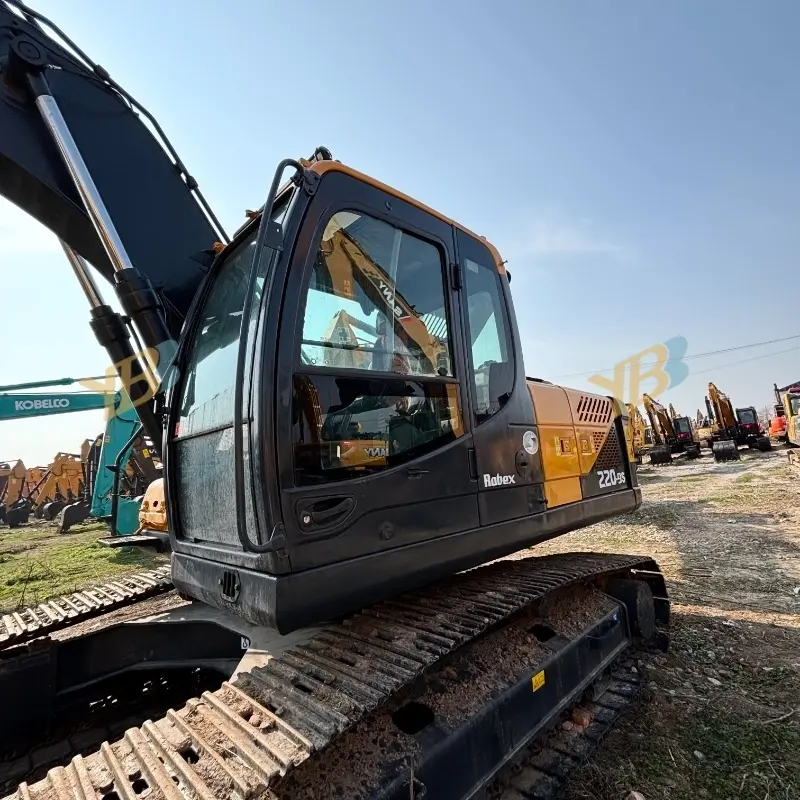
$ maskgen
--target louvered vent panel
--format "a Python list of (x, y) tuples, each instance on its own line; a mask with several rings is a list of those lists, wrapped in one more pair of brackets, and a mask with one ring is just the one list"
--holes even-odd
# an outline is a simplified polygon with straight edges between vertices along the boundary
[(612, 405), (610, 401), (603, 398), (582, 396), (577, 405), (578, 423), (597, 424), (608, 424), (612, 417)]

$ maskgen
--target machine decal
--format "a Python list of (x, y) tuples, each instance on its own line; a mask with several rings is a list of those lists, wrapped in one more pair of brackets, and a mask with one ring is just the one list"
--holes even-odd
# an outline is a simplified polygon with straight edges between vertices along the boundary
[(484, 488), (515, 484), (515, 475), (502, 475), (498, 474), (494, 476), (487, 474), (483, 474)]
[(542, 670), (532, 676), (532, 691), (535, 692), (544, 686), (545, 682), (545, 674), (544, 670)]
[(626, 484), (625, 472), (612, 469), (605, 469), (603, 470), (599, 470), (595, 473), (598, 475), (600, 488), (608, 488), (614, 486)]
[(523, 448), (529, 455), (533, 455), (538, 452), (539, 446), (538, 438), (535, 432), (528, 430), (523, 435)]

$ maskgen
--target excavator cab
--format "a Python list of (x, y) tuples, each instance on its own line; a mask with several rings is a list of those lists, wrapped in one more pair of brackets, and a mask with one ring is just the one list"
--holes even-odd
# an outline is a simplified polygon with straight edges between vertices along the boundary
[[(552, 536), (560, 527), (582, 525), (621, 506), (633, 509), (640, 501), (620, 402), (527, 381), (508, 281), (501, 257), (485, 240), (416, 201), (330, 158), (304, 162), (295, 182), (290, 182), (217, 258), (187, 324), (167, 407), (172, 409), (165, 442), (165, 481), (173, 555), (173, 580), (180, 591), (284, 632), (353, 611), (371, 602)], [(345, 314), (372, 337), (326, 336), (331, 318)]]
[(700, 456), (700, 446), (690, 419), (688, 416), (673, 416), (672, 421), (676, 442), (679, 448), (686, 452), (687, 458), (692, 459), (696, 458)]
[[(229, 238), (153, 116), (65, 36), (48, 37), (41, 14), (0, 0), (0, 60), (3, 64), (0, 111), (0, 192), (58, 235), (91, 310), (90, 325), (113, 364), (162, 463), (174, 583), (182, 594), (284, 632), (359, 610), (366, 605), (597, 521), (636, 509), (640, 501), (628, 411), (619, 400), (527, 379), (506, 270), (499, 254), (486, 240), (418, 201), (338, 162), (322, 147), (309, 159), (281, 161), (262, 206)], [(329, 321), (342, 311), (356, 319), (361, 335), (351, 337), (338, 326), (326, 337)], [(103, 303), (92, 272), (111, 282), (124, 314)]]

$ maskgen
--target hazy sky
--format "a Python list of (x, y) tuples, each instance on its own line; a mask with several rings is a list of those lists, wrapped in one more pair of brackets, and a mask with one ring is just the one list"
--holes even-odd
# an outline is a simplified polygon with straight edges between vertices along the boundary
[[(683, 335), (690, 355), (795, 336), (792, 340), (687, 361), (689, 377), (659, 398), (693, 416), (712, 379), (740, 405), (771, 403), (771, 385), (800, 379), (797, 256), (800, 251), (800, 116), (798, 109), (800, 4), (793, 0), (760, 3), (731, 0), (504, 2), (309, 2), (149, 0), (38, 0), (33, 7), (50, 17), (157, 116), (229, 232), (243, 222), (245, 210), (262, 203), (279, 159), (308, 155), (322, 143), (339, 159), (424, 200), (493, 241), (508, 261), (528, 374), (596, 390), (586, 377), (658, 342)], [(98, 374), (107, 362), (88, 327), (85, 301), (52, 234), (5, 202), (0, 200), (2, 383)], [(103, 427), (101, 411), (1, 424), (0, 457), (46, 463), (57, 450), (72, 450)]]

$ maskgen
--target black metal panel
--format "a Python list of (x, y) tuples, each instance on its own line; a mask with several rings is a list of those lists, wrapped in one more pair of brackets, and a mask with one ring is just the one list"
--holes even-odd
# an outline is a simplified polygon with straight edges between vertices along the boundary
[[(113, 269), (30, 94), (20, 82), (8, 80), (8, 58), (11, 39), (24, 35), (45, 50), (47, 62), (61, 68), (46, 70), (47, 80), (134, 265), (155, 284), (181, 316), (185, 313), (210, 260), (208, 251), (218, 236), (166, 153), (138, 116), (121, 97), (38, 28), (11, 12), (4, 3), (0, 5), (0, 114), (0, 193), (50, 229), (98, 269), (107, 280), (112, 279)], [(172, 336), (178, 335), (181, 320), (174, 313), (169, 316)]]
[(628, 460), (626, 445), (621, 419), (617, 418), (613, 422), (591, 470), (580, 478), (583, 497), (595, 497), (625, 490), (632, 486), (636, 485), (636, 474), (633, 467)]
[(356, 558), (280, 577), (243, 568), (235, 570), (240, 586), (237, 602), (226, 602), (221, 595), (222, 575), (231, 568), (214, 560), (222, 551), (197, 547), (190, 556), (186, 551), (172, 554), (172, 579), (179, 591), (255, 622), (273, 627), (283, 634), (311, 624), (349, 614), (373, 603), (565, 533), (635, 509), (641, 502), (641, 489), (630, 490), (567, 505), (525, 518), (471, 529), (457, 534), (430, 539), (386, 552)]
[(51, 715), (56, 683), (56, 660), (51, 649), (45, 647), (0, 662), (0, 697), (2, 701), (2, 722), (0, 726), (0, 752), (5, 753), (15, 749), (35, 735), (38, 730), (48, 724)]
[(0, 727), (0, 753), (23, 750), (26, 743), (42, 737), (62, 709), (97, 691), (108, 680), (136, 671), (205, 668), (221, 671), (229, 675), (243, 655), (242, 638), (238, 633), (211, 622), (179, 620), (171, 622), (126, 623), (60, 642), (44, 641), (36, 650), (0, 660), (0, 694), (3, 704), (2, 723)]
[[(478, 712), (456, 731), (450, 732), (435, 723), (422, 729), (416, 736), (421, 752), (414, 770), (415, 788), (418, 792), (423, 785), (429, 798), (467, 798), (489, 782), (499, 770), (539, 733), (555, 721), (561, 712), (577, 699), (630, 644), (624, 611), (619, 607), (601, 621), (543, 663), (522, 675), (516, 684), (488, 701)], [(403, 774), (375, 794), (375, 800), (406, 800), (409, 796), (408, 774)]]

